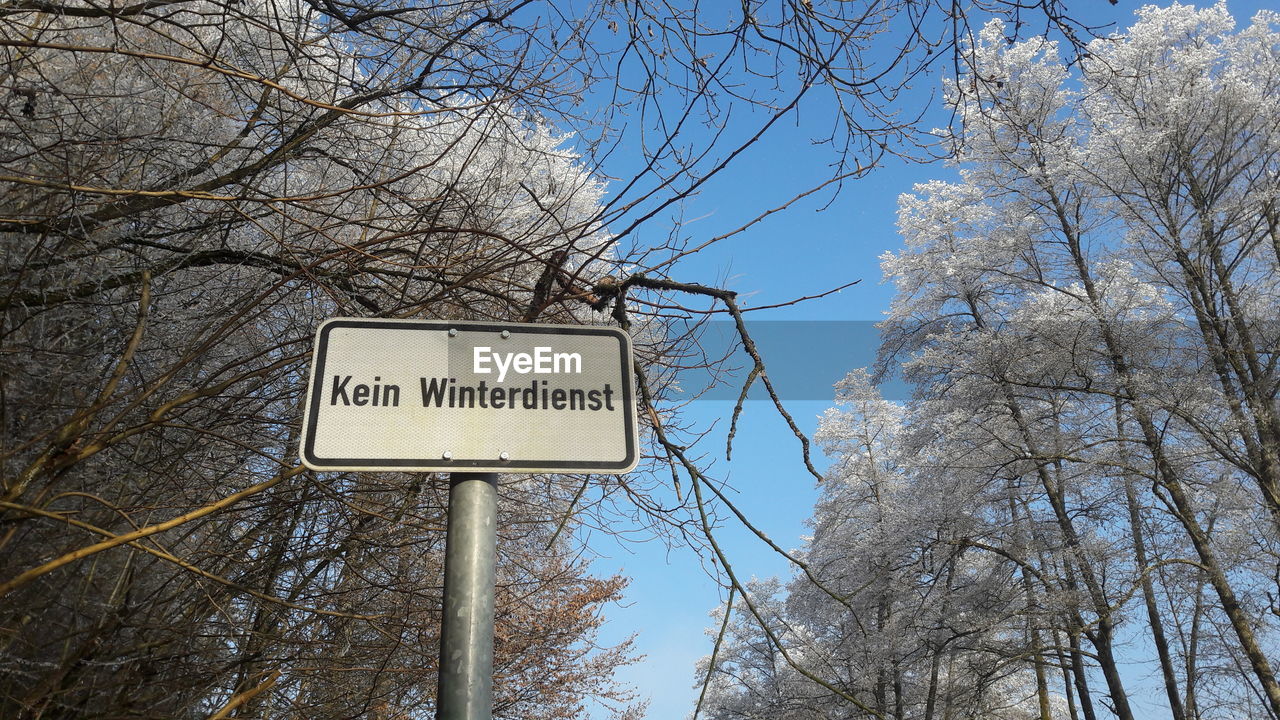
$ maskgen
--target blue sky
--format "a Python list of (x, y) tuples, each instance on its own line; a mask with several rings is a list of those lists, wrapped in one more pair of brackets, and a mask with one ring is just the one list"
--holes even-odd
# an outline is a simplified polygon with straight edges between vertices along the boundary
[[(893, 293), (881, 283), (877, 255), (898, 245), (893, 216), (897, 197), (915, 182), (947, 172), (943, 167), (896, 164), (848, 186), (833, 205), (821, 212), (806, 206), (769, 220), (697, 259), (699, 268), (683, 267), (677, 277), (704, 282), (709, 277), (742, 294), (744, 305), (764, 305), (822, 292), (860, 278), (860, 284), (831, 296), (792, 307), (750, 315), (751, 324), (819, 319), (836, 330), (855, 327), (859, 338), (844, 347), (847, 357), (824, 357), (828, 377), (811, 380), (829, 387), (847, 370), (873, 362), (875, 349), (868, 322), (879, 320)], [(593, 538), (593, 549), (605, 555), (595, 563), (599, 573), (620, 572), (632, 578), (625, 607), (609, 608), (605, 642), (638, 633), (638, 650), (648, 658), (620, 675), (651, 699), (650, 720), (680, 719), (693, 710), (694, 663), (710, 651), (710, 640), (703, 635), (711, 613), (723, 599), (722, 592), (690, 550), (653, 543), (619, 545), (602, 534)], [(723, 460), (724, 433), (734, 402), (727, 400), (699, 400), (688, 405), (687, 420), (704, 427), (716, 422), (718, 431), (704, 440), (705, 450), (717, 457), (712, 473), (736, 489), (735, 502), (761, 529), (785, 548), (799, 547), (818, 488), (800, 461), (799, 443), (767, 402), (749, 401), (738, 430), (732, 462)], [(793, 173), (797, 185), (806, 169), (783, 159), (775, 145), (762, 147), (732, 178), (696, 200), (710, 234), (717, 234), (720, 217), (739, 217), (750, 208), (769, 204), (769, 185), (758, 180)], [(784, 575), (790, 572), (781, 558), (739, 528), (727, 527), (720, 536), (741, 577)], [(830, 400), (805, 394), (801, 399), (787, 399), (787, 408), (804, 432), (811, 435)], [(764, 343), (765, 361), (795, 369), (809, 361), (807, 348), (782, 348)]]
[[(781, 322), (820, 321), (834, 332), (851, 331), (857, 336), (835, 344), (841, 356), (822, 355), (825, 377), (813, 377), (799, 398), (788, 397), (787, 408), (805, 433), (812, 435), (819, 415), (830, 405), (831, 386), (848, 370), (874, 361), (875, 345), (870, 322), (878, 321), (892, 296), (892, 289), (880, 283), (879, 254), (900, 244), (894, 227), (897, 197), (916, 183), (950, 172), (944, 167), (894, 161), (863, 179), (849, 182), (832, 203), (830, 193), (820, 193), (687, 260), (673, 270), (675, 279), (716, 285), (737, 291), (742, 306), (768, 305), (823, 292), (859, 279), (861, 283), (840, 293), (787, 308), (750, 314), (748, 319), (768, 336)], [(602, 533), (591, 537), (592, 548), (603, 555), (594, 566), (600, 574), (619, 572), (632, 578), (625, 605), (608, 609), (604, 642), (616, 642), (636, 632), (637, 650), (647, 658), (619, 674), (650, 700), (649, 720), (679, 720), (691, 713), (696, 699), (694, 665), (712, 646), (704, 631), (712, 622), (709, 615), (723, 600), (722, 592), (698, 558), (687, 548), (669, 549), (661, 542), (619, 544)], [(741, 510), (784, 548), (798, 548), (818, 489), (800, 461), (799, 443), (767, 402), (749, 401), (739, 427), (732, 462), (724, 461), (724, 434), (734, 402), (727, 400), (698, 400), (687, 406), (686, 419), (699, 426), (717, 425), (702, 447), (715, 458), (712, 476), (729, 481)], [(684, 234), (699, 241), (738, 226), (765, 209), (781, 205), (825, 175), (826, 149), (811, 147), (803, 128), (788, 126), (747, 153), (738, 164), (685, 206)], [(727, 525), (718, 536), (742, 578), (787, 575), (789, 569), (781, 558), (739, 528)], [(779, 373), (813, 366), (809, 349), (764, 341), (761, 350)], [(821, 395), (811, 392), (815, 384), (826, 389)], [(811, 323), (800, 334), (816, 331)]]
[[(940, 164), (924, 165), (890, 160), (863, 179), (850, 181), (832, 203), (830, 193), (821, 193), (682, 263), (673, 273), (675, 279), (719, 285), (739, 292), (743, 306), (772, 304), (823, 292), (860, 278), (861, 284), (835, 295), (788, 308), (752, 315), (752, 321), (874, 321), (880, 319), (892, 296), (892, 288), (880, 283), (878, 256), (901, 245), (894, 226), (897, 197), (920, 181), (951, 176), (952, 170)], [(724, 595), (692, 551), (656, 542), (620, 545), (599, 533), (591, 538), (592, 547), (602, 555), (594, 566), (600, 574), (620, 572), (632, 578), (625, 605), (608, 609), (603, 641), (616, 641), (637, 632), (637, 648), (647, 659), (619, 674), (651, 701), (648, 719), (675, 720), (689, 716), (696, 698), (694, 663), (711, 651), (711, 639), (703, 634)], [(702, 400), (689, 405), (689, 419), (705, 424), (718, 422), (719, 434), (705, 439), (705, 450), (717, 457), (713, 475), (730, 481), (742, 510), (783, 548), (800, 548), (817, 487), (799, 461), (798, 444), (775, 413), (764, 402), (749, 402), (739, 430), (732, 463), (723, 459), (723, 433), (732, 402)], [(780, 205), (824, 176), (826, 155), (808, 142), (806, 127), (780, 127), (684, 207), (684, 234), (698, 243), (743, 223), (763, 210)], [(721, 537), (740, 577), (789, 576), (787, 565), (757, 540), (728, 527)], [(1091, 21), (1129, 26), (1136, 4), (1093, 1), (1087, 7)], [(804, 431), (812, 435), (819, 414), (831, 404), (826, 398), (808, 397), (789, 401), (788, 409)], [(865, 342), (854, 341), (837, 348), (848, 370), (868, 364), (874, 357), (873, 336), (865, 332)], [(804, 348), (773, 348), (773, 360), (785, 364), (806, 362)], [(1241, 26), (1264, 4), (1253, 1), (1227, 3)], [(1165, 716), (1142, 696), (1134, 698), (1141, 718)], [(941, 80), (936, 76), (919, 79), (917, 93), (937, 90)], [(810, 381), (833, 383), (841, 376), (823, 364), (827, 377)], [(665, 233), (670, 229), (657, 223), (643, 232)], [(822, 119), (820, 109), (809, 108), (806, 118)], [(935, 125), (946, 121), (939, 113)]]
[[(917, 183), (949, 172), (944, 166), (891, 161), (863, 179), (847, 182), (838, 196), (822, 191), (680, 263), (671, 272), (674, 279), (721, 286), (738, 292), (742, 307), (774, 304), (824, 292), (859, 279), (860, 283), (839, 293), (791, 307), (749, 314), (749, 322), (768, 335), (780, 322), (821, 321), (837, 333), (853, 328), (855, 337), (822, 349), (822, 371), (786, 406), (804, 432), (812, 435), (819, 415), (830, 405), (831, 387), (848, 370), (874, 361), (875, 344), (869, 323), (878, 321), (892, 296), (892, 288), (881, 284), (878, 255), (899, 245), (894, 223), (897, 197)], [(597, 574), (621, 573), (632, 578), (625, 603), (608, 609), (602, 641), (612, 644), (636, 633), (638, 651), (646, 660), (620, 671), (620, 678), (649, 699), (649, 720), (677, 720), (689, 716), (696, 700), (695, 663), (710, 651), (711, 640), (703, 634), (724, 594), (700, 558), (687, 548), (669, 548), (662, 542), (620, 543), (603, 532), (589, 538), (592, 549), (602, 556), (594, 563)], [(724, 435), (733, 406), (732, 400), (698, 400), (687, 406), (686, 419), (697, 426), (717, 428), (701, 445), (714, 461), (710, 474), (732, 485), (731, 497), (758, 527), (785, 548), (798, 548), (818, 489), (800, 460), (799, 443), (767, 402), (749, 401), (738, 431), (732, 463), (724, 460)], [(801, 122), (782, 123), (684, 206), (681, 233), (694, 245), (740, 226), (762, 212), (783, 204), (829, 175), (830, 148), (811, 144), (810, 136), (830, 127), (829, 108), (805, 107)], [(717, 534), (742, 579), (789, 574), (785, 561), (739, 527), (727, 525)], [(761, 350), (776, 372), (812, 368), (811, 348), (764, 342)], [(637, 243), (665, 235), (671, 228), (658, 222), (642, 228)], [(922, 94), (941, 89), (937, 76), (920, 80)]]

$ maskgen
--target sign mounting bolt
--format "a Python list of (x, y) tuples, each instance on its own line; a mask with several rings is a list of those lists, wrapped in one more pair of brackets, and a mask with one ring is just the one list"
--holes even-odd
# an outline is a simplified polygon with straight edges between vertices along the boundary
[(499, 459), (502, 461), (507, 461), (510, 459), (510, 455), (507, 451), (500, 452)]
[(458, 334), (458, 330), (455, 328), (450, 328), (448, 331), (448, 335), (451, 337), (456, 337)]
[(445, 460), (451, 460), (452, 458), (452, 453), (449, 451), (444, 451), (442, 454), (442, 459)]
[(501, 337), (505, 339), (510, 337), (511, 334), (509, 330), (502, 330), (501, 333)]

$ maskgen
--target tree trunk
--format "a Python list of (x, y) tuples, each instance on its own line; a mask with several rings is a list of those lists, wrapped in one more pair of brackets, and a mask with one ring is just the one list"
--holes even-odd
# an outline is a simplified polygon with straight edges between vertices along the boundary
[[(1131, 473), (1125, 471), (1123, 481), (1131, 531), (1131, 538), (1135, 554), (1136, 568), (1139, 573), (1142, 593), (1150, 625), (1152, 641), (1157, 651), (1172, 720), (1182, 720), (1186, 718), (1181, 700), (1172, 658), (1165, 635), (1163, 622), (1157, 606), (1153, 584), (1150, 576), (1137, 493), (1134, 487), (1135, 481)], [(1123, 424), (1118, 404), (1116, 410), (1116, 421), (1117, 437), (1124, 437)]]

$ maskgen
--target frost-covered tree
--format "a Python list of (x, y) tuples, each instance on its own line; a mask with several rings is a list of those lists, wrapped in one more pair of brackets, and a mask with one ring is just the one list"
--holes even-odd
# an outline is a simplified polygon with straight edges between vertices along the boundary
[[(1026, 596), (1017, 563), (983, 550), (999, 543), (1020, 558), (1034, 552), (1010, 484), (987, 476), (982, 451), (970, 444), (976, 438), (942, 438), (928, 418), (908, 417), (907, 408), (881, 400), (865, 373), (853, 373), (837, 387), (838, 408), (827, 411), (816, 438), (832, 460), (812, 522), (813, 534), (799, 558), (803, 569), (783, 588), (754, 587), (757, 596), (770, 590), (776, 640), (787, 649), (787, 658), (775, 651), (775, 675), (767, 679), (744, 671), (744, 655), (768, 646), (753, 616), (760, 611), (741, 600), (734, 609), (733, 631), (720, 645), (705, 706), (709, 718), (737, 718), (790, 715), (799, 718), (846, 718), (1027, 717), (1036, 708), (1038, 671), (1024, 658), (1042, 651), (1026, 630)], [(1047, 593), (1037, 590), (1037, 609), (1048, 604)], [(945, 457), (953, 463), (945, 470), (938, 464)], [(1030, 572), (1025, 579), (1040, 583), (1040, 577)]]
[[(1127, 663), (1146, 661), (1158, 697), (1176, 719), (1280, 716), (1276, 667), (1276, 550), (1280, 543), (1273, 464), (1280, 447), (1275, 421), (1277, 391), (1277, 202), (1280, 149), (1280, 15), (1263, 11), (1239, 31), (1224, 5), (1203, 9), (1145, 7), (1127, 32), (1093, 41), (1073, 67), (1047, 39), (1015, 41), (998, 21), (985, 26), (964, 58), (967, 74), (948, 91), (960, 122), (951, 134), (959, 180), (926, 182), (899, 203), (904, 249), (885, 255), (882, 269), (899, 291), (884, 326), (883, 369), (900, 366), (917, 391), (910, 404), (889, 414), (862, 380), (858, 395), (839, 394), (856, 412), (829, 414), (820, 433), (834, 459), (802, 570), (786, 589), (784, 621), (811, 629), (790, 651), (797, 666), (814, 677), (791, 697), (821, 696), (812, 717), (1008, 717), (1134, 718), (1134, 695), (1147, 685), (1122, 672)], [(922, 573), (922, 568), (981, 574), (983, 599), (964, 606), (965, 585)], [(743, 689), (718, 676), (710, 712), (730, 717)], [(891, 450), (875, 448), (881, 425), (893, 428)], [(732, 669), (737, 646), (725, 645), (716, 666)], [(903, 683), (901, 694), (886, 693), (897, 677), (931, 679)], [(945, 628), (961, 639), (941, 653)], [(925, 687), (933, 701), (911, 697)]]

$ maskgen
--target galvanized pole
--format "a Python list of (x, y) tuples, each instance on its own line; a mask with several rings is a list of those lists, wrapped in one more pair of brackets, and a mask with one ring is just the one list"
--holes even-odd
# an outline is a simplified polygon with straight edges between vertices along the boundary
[(437, 698), (437, 720), (492, 720), (492, 667), (494, 620), (494, 590), (496, 555), (497, 473), (451, 473), (445, 558), (444, 596)]

